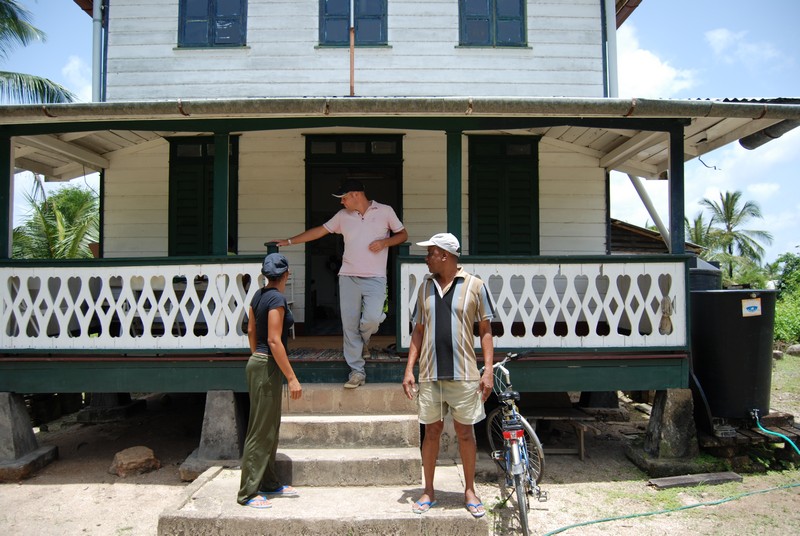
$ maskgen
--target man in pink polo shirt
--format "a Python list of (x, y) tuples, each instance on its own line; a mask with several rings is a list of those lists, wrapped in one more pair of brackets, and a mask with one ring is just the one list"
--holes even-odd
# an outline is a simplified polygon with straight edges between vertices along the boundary
[(388, 248), (406, 242), (408, 234), (392, 207), (367, 199), (363, 183), (354, 179), (347, 179), (333, 196), (339, 197), (344, 208), (339, 211), (326, 223), (285, 240), (273, 240), (280, 247), (314, 241), (330, 233), (342, 234), (344, 239), (344, 249), (342, 265), (339, 271), (340, 305), (344, 339), (343, 352), (351, 371), (344, 387), (354, 389), (366, 382), (365, 358), (369, 356), (368, 344), (371, 336), (376, 333), (385, 316), (383, 309), (386, 295)]

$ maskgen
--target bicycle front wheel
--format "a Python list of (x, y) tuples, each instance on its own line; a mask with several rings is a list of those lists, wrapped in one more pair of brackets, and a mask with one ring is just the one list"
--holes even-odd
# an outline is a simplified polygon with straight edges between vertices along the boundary
[[(520, 415), (521, 422), (525, 431), (525, 436), (527, 449), (528, 469), (531, 480), (537, 484), (540, 483), (544, 473), (544, 455), (542, 446), (538, 437), (532, 427), (526, 419)], [(504, 449), (504, 445), (502, 432), (503, 424), (502, 405), (491, 411), (486, 419), (487, 434), (490, 448), (492, 452)], [(495, 459), (501, 469), (505, 470), (504, 461)]]

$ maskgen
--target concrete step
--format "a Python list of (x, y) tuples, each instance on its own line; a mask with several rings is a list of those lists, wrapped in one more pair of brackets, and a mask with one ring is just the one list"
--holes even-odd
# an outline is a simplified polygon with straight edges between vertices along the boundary
[(322, 447), (326, 448), (343, 447), (416, 447), (420, 446), (420, 429), (417, 415), (290, 415), (282, 416), (279, 443), (281, 447)]
[(293, 400), (283, 397), (282, 414), (372, 414), (376, 415), (385, 414), (417, 414), (416, 403), (405, 396), (402, 386), (398, 383), (368, 383), (355, 389), (343, 389), (343, 383), (331, 384), (321, 384), (305, 383), (303, 387), (303, 396), (298, 400)]
[(422, 492), (422, 485), (400, 486), (367, 485), (363, 487), (302, 487), (298, 498), (274, 498), (272, 508), (261, 510), (237, 505), (236, 499), (240, 478), (240, 471), (216, 467), (209, 469), (189, 486), (179, 500), (167, 506), (159, 516), (158, 536), (201, 534), (207, 536), (251, 536), (255, 534), (293, 534), (316, 535), (345, 534), (355, 536), (375, 534), (405, 536), (433, 535), (486, 536), (490, 535), (492, 514), (474, 520), (465, 509), (463, 503), (463, 476), (459, 467), (453, 464), (437, 466), (436, 478), (437, 489), (446, 490), (437, 494), (438, 504), (428, 512), (422, 515), (412, 513), (411, 506)]
[(419, 485), (421, 480), (421, 458), (419, 448), (415, 447), (395, 448), (370, 448), (334, 449), (286, 448), (280, 447), (276, 459), (276, 469), (282, 480), (295, 486), (380, 486)]

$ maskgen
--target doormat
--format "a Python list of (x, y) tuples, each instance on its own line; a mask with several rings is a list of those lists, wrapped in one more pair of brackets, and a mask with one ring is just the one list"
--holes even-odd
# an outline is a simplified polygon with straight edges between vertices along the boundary
[[(344, 357), (341, 349), (319, 349), (302, 347), (300, 348), (290, 348), (288, 354), (289, 360), (307, 360), (330, 361), (344, 361)], [(366, 361), (375, 360), (385, 361), (383, 360), (395, 361), (399, 360), (400, 356), (396, 354), (392, 348), (370, 348), (371, 357)]]

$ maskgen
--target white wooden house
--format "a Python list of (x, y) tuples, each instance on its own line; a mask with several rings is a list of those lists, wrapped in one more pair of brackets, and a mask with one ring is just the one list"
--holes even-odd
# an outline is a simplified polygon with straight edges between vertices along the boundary
[[(245, 389), (242, 371), (247, 355), (241, 320), (254, 288), (265, 241), (290, 236), (326, 220), (339, 207), (330, 194), (345, 175), (364, 179), (369, 197), (394, 205), (414, 243), (446, 229), (462, 239), (465, 266), (489, 281), (502, 315), (495, 323), (497, 349), (540, 349), (540, 358), (518, 363), (520, 390), (543, 391), (687, 388), (688, 382), (688, 272), (683, 233), (683, 161), (800, 117), (796, 100), (671, 101), (615, 98), (615, 30), (635, 5), (624, 0), (354, 0), (354, 47), (349, 47), (349, 0), (111, 0), (74, 2), (95, 16), (96, 103), (0, 107), (0, 152), (5, 169), (28, 169), (57, 181), (101, 171), (101, 258), (90, 262), (23, 262), (10, 260), (9, 232), (0, 242), (0, 277), (4, 289), (0, 314), (0, 391), (39, 392)], [(670, 255), (609, 256), (609, 171), (670, 182)], [(283, 250), (293, 267), (294, 312), (300, 332), (311, 336), (336, 314), (336, 265), (340, 244), (333, 238)], [(401, 351), (409, 345), (409, 306), (425, 269), (419, 248), (412, 246), (391, 256), (390, 327)], [(395, 381), (403, 371), (397, 364), (371, 363), (371, 378)], [(319, 364), (300, 365), (309, 382), (323, 377)], [(0, 178), (2, 196), (11, 193), (11, 171)], [(657, 329), (664, 314), (670, 314), (673, 329), (663, 333)], [(0, 221), (10, 231), (10, 207), (2, 206)]]

